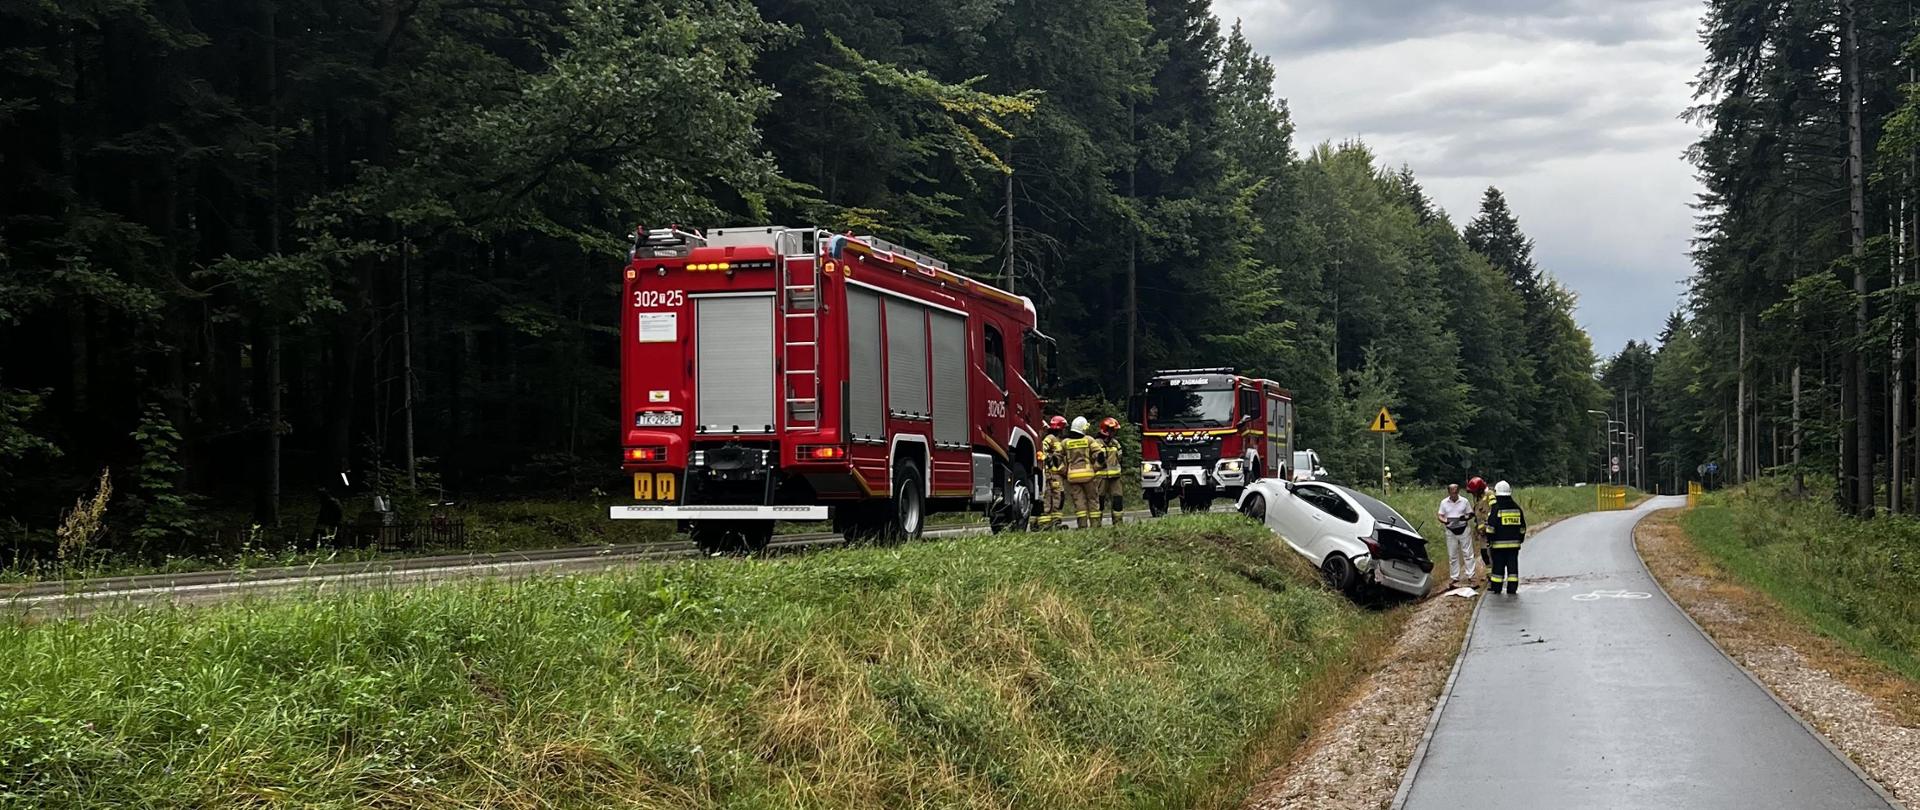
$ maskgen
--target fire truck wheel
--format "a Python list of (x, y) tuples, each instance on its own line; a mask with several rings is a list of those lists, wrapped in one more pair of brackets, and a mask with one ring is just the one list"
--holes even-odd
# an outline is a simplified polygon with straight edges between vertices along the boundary
[(1150, 515), (1154, 517), (1164, 517), (1168, 511), (1168, 497), (1164, 491), (1158, 490), (1149, 490), (1145, 495)]
[(774, 521), (741, 521), (737, 533), (738, 549), (744, 553), (755, 554), (765, 551), (774, 533), (775, 527)]
[(1032, 516), (1035, 498), (1035, 491), (1032, 477), (1023, 464), (1016, 464), (1006, 470), (1007, 479), (1001, 495), (1001, 500), (992, 511), (990, 518), (990, 529), (994, 533), (1027, 529)]
[(730, 550), (731, 541), (723, 525), (719, 522), (694, 522), (689, 524), (688, 531), (701, 553), (711, 555), (724, 553)]
[(1210, 487), (1187, 487), (1181, 497), (1181, 505), (1183, 512), (1188, 513), (1206, 512), (1210, 509), (1214, 494)]
[(888, 543), (914, 540), (919, 538), (924, 527), (926, 507), (921, 474), (917, 466), (910, 462), (903, 462), (896, 467), (893, 478), (895, 483), (889, 518), (881, 539)]

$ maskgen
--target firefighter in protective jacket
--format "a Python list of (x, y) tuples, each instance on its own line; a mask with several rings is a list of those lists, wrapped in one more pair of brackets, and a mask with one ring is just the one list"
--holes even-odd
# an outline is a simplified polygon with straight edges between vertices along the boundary
[(1516, 594), (1519, 583), (1519, 554), (1525, 538), (1527, 525), (1524, 512), (1512, 495), (1512, 490), (1509, 482), (1501, 481), (1494, 485), (1494, 496), (1482, 531), (1487, 541), (1490, 563), (1488, 593), (1499, 593), (1504, 585), (1507, 594)]
[(1042, 510), (1037, 522), (1040, 529), (1057, 528), (1061, 520), (1066, 491), (1064, 433), (1068, 425), (1063, 416), (1054, 415), (1047, 423), (1048, 433), (1042, 438), (1038, 460), (1045, 478)]
[(1122, 484), (1122, 450), (1117, 433), (1119, 425), (1118, 420), (1111, 416), (1101, 420), (1095, 442), (1099, 453), (1096, 474), (1097, 484), (1095, 488), (1096, 500), (1093, 519), (1095, 525), (1099, 525), (1104, 511), (1107, 522), (1116, 526), (1121, 524)]
[(1097, 485), (1094, 440), (1086, 433), (1090, 426), (1088, 420), (1083, 416), (1074, 418), (1063, 444), (1063, 457), (1065, 462), (1068, 499), (1076, 517), (1078, 527), (1086, 528), (1098, 519), (1094, 501)]

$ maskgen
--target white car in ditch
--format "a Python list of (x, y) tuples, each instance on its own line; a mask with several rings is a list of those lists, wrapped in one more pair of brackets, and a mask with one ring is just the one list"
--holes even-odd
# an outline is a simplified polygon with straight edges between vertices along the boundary
[(1412, 523), (1380, 500), (1346, 487), (1323, 482), (1296, 482), (1267, 479), (1250, 484), (1240, 496), (1239, 512), (1266, 525), (1294, 550), (1316, 565), (1328, 585), (1354, 598), (1373, 588), (1419, 598), (1428, 592), (1433, 567), (1424, 539)]

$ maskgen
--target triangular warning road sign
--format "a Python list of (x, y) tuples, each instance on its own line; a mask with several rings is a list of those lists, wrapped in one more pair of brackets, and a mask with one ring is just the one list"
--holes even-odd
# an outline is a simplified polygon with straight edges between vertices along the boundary
[(1392, 433), (1397, 432), (1397, 424), (1386, 408), (1382, 407), (1368, 429), (1372, 432), (1383, 433)]

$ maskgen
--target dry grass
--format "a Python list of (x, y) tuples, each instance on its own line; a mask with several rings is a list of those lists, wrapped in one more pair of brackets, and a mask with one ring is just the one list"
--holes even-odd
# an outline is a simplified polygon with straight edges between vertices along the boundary
[(1920, 686), (1889, 667), (1833, 639), (1815, 632), (1807, 622), (1703, 552), (1681, 526), (1682, 511), (1661, 512), (1642, 521), (1636, 533), (1637, 548), (1664, 589), (1731, 655), (1900, 800), (1911, 801), (1920, 794), (1920, 716)]

